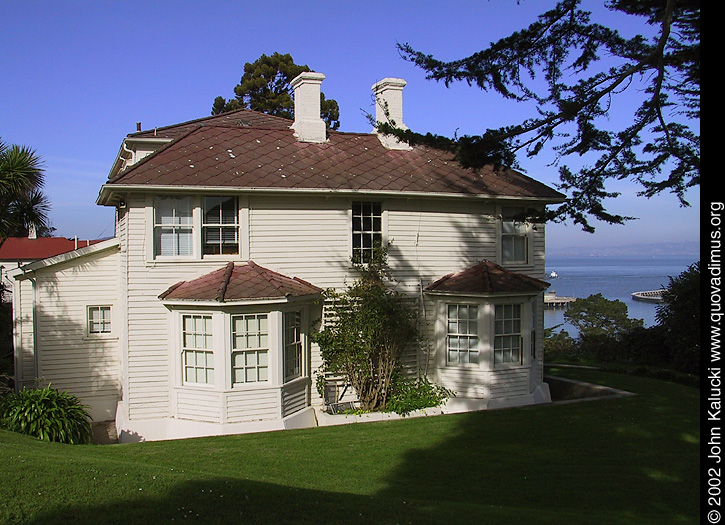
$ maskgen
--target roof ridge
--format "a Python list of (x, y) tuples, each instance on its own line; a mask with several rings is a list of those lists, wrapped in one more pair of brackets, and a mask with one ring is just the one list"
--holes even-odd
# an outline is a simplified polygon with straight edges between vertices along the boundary
[(234, 269), (234, 262), (230, 262), (223, 268), (224, 272), (222, 281), (216, 295), (215, 296), (215, 300), (221, 302), (225, 301), (226, 292)]

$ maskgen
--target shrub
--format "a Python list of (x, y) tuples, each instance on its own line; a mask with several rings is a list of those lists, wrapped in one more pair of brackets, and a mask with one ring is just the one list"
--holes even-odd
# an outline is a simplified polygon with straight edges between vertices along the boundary
[(406, 415), (415, 410), (439, 406), (455, 394), (451, 391), (442, 386), (431, 383), (426, 377), (415, 379), (401, 379), (395, 382), (392, 394), (387, 404), (387, 410), (403, 415)]
[(40, 389), (24, 389), (18, 393), (7, 396), (5, 402), (0, 406), (3, 426), (9, 430), (33, 436), (43, 440), (72, 444), (89, 443), (92, 433), (91, 419), (85, 408), (75, 396), (64, 391), (59, 391), (48, 386)]

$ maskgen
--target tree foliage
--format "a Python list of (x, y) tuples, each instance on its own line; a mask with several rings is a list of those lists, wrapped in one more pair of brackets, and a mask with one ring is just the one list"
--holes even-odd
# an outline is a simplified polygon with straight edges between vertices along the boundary
[(619, 340), (625, 333), (636, 327), (644, 325), (642, 320), (629, 318), (627, 305), (623, 302), (618, 300), (611, 300), (604, 298), (602, 294), (594, 294), (584, 299), (579, 299), (570, 304), (564, 314), (565, 320), (577, 328), (581, 338), (605, 336)]
[(674, 364), (679, 368), (690, 373), (698, 373), (700, 366), (700, 263), (696, 262), (684, 272), (675, 278), (670, 277), (670, 282), (663, 295), (664, 303), (658, 306), (656, 317), (658, 324), (664, 328), (666, 335), (666, 339)]
[[(531, 25), (491, 44), (485, 49), (460, 60), (442, 61), (413, 48), (410, 44), (398, 45), (403, 57), (425, 70), (429, 78), (447, 84), (466, 82), (515, 102), (533, 103), (537, 109), (531, 118), (496, 129), (489, 129), (480, 135), (451, 138), (400, 130), (383, 123), (379, 129), (413, 143), (427, 144), (452, 151), (465, 166), (476, 168), (492, 163), (517, 167), (516, 154), (523, 152), (532, 157), (549, 146), (559, 160), (593, 153), (594, 163), (577, 170), (561, 165), (559, 188), (568, 194), (567, 202), (552, 212), (550, 219), (572, 219), (587, 231), (594, 231), (590, 218), (620, 224), (631, 218), (607, 212), (604, 201), (619, 194), (608, 189), (608, 181), (629, 178), (640, 185), (642, 196), (651, 197), (666, 191), (673, 192), (686, 207), (685, 190), (700, 184), (700, 9), (698, 0), (610, 0), (605, 7), (616, 13), (635, 17), (654, 27), (654, 36), (623, 37), (617, 29), (592, 22), (590, 13), (580, 8), (581, 0), (560, 0), (554, 8), (544, 13)], [(629, 122), (617, 127), (609, 117), (620, 99), (642, 99)]]
[[(295, 64), (290, 54), (281, 54), (276, 52), (270, 56), (263, 55), (255, 61), (245, 63), (244, 72), (238, 85), (234, 88), (235, 96), (228, 100), (220, 96), (215, 99), (212, 108), (212, 115), (244, 108), (290, 119), (294, 118), (293, 90), (290, 85), (291, 81), (301, 73), (311, 71), (307, 65), (299, 65)], [(335, 130), (339, 128), (339, 105), (334, 99), (327, 99), (321, 92), (321, 116), (329, 129)]]
[(383, 410), (394, 391), (394, 383), (400, 372), (400, 358), (405, 349), (414, 341), (417, 333), (414, 313), (405, 305), (403, 296), (386, 286), (383, 272), (385, 257), (381, 251), (368, 265), (358, 265), (361, 275), (347, 291), (341, 293), (333, 290), (327, 292), (326, 297), (331, 303), (330, 312), (333, 321), (312, 337), (319, 344), (322, 362), (318, 377), (324, 382), (325, 374), (342, 375), (357, 392), (361, 410)]
[(0, 141), (0, 243), (10, 236), (27, 236), (28, 228), (32, 225), (41, 233), (50, 230), (48, 215), (50, 206), (48, 200), (42, 192), (44, 181), (44, 171), (41, 160), (34, 151), (24, 146), (8, 145)]

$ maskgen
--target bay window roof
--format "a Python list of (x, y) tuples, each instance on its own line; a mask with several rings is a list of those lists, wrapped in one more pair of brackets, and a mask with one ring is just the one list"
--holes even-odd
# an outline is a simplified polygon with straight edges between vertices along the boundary
[(236, 302), (286, 299), (319, 295), (324, 290), (296, 277), (289, 277), (262, 267), (251, 261), (241, 263), (230, 262), (223, 267), (190, 281), (182, 281), (173, 285), (158, 297), (164, 301), (203, 302), (225, 303)]
[(524, 274), (512, 271), (488, 260), (483, 260), (477, 264), (462, 271), (449, 274), (437, 280), (425, 288), (425, 292), (432, 293), (471, 295), (507, 294), (535, 294), (545, 290), (549, 287), (549, 283), (536, 279)]

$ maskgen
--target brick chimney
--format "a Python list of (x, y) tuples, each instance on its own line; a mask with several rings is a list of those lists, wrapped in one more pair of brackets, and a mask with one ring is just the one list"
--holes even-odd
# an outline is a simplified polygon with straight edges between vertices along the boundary
[(321, 84), (325, 77), (323, 73), (303, 72), (291, 81), (291, 86), (294, 90), (294, 104), (295, 120), (291, 128), (295, 131), (295, 135), (299, 141), (318, 143), (326, 142), (327, 138), (325, 122), (321, 118), (320, 96), (321, 92)]
[[(375, 96), (376, 113), (375, 117), (377, 122), (384, 123), (388, 122), (396, 127), (400, 129), (408, 129), (403, 122), (403, 102), (402, 93), (403, 89), (407, 83), (405, 80), (397, 78), (386, 78), (371, 86)], [(399, 140), (395, 137), (391, 135), (378, 134), (378, 137), (383, 145), (389, 149), (402, 150), (408, 150), (412, 148), (406, 143)]]

